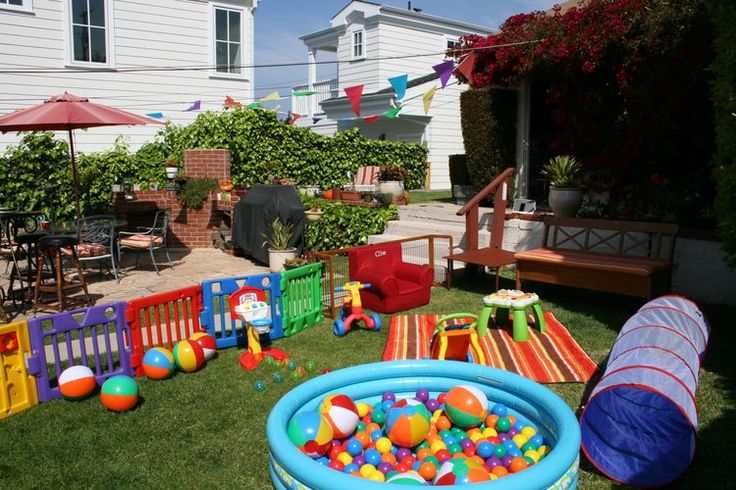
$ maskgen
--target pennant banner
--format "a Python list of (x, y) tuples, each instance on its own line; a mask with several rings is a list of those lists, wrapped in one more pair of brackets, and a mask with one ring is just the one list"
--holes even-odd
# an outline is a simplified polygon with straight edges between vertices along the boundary
[(399, 112), (404, 107), (402, 106), (398, 106), (384, 113), (383, 116), (384, 116), (390, 119), (393, 119), (397, 117)]
[(241, 103), (236, 101), (230, 96), (226, 96), (225, 99), (224, 104), (223, 102), (224, 107), (239, 107), (237, 108), (243, 107)]
[(469, 84), (472, 84), (472, 75), (475, 67), (476, 59), (476, 52), (470, 52), (457, 67), (457, 71), (466, 79)]
[(151, 113), (145, 114), (147, 117), (152, 118), (160, 119), (164, 118), (164, 114), (160, 112), (153, 112), (155, 113)]
[(196, 111), (200, 110), (201, 106), (201, 100), (196, 100), (189, 108), (185, 110), (185, 112), (190, 111)]
[(281, 98), (278, 91), (274, 91), (263, 98), (259, 99), (258, 98), (258, 102), (263, 102), (279, 100)]
[(289, 112), (289, 116), (287, 122), (288, 125), (293, 125), (298, 119), (302, 117), (302, 115), (295, 113)]
[(360, 117), (360, 108), (362, 96), (364, 85), (357, 85), (359, 86), (348, 87), (344, 89), (347, 97), (356, 115)]
[(324, 118), (318, 117), (313, 117), (312, 120), (312, 124), (316, 124)]
[(292, 96), (298, 97), (303, 96), (308, 96), (318, 94), (318, 92), (313, 90), (307, 90), (303, 91), (296, 91), (292, 92)]
[(246, 106), (248, 109), (258, 109), (264, 107), (258, 102), (254, 102), (249, 104)]
[(371, 115), (364, 117), (363, 120), (370, 123), (375, 122), (378, 120), (379, 116), (377, 115)]
[(422, 96), (425, 115), (428, 113), (434, 94), (437, 88), (438, 87), (434, 86), (428, 90), (428, 91)]
[(398, 100), (402, 100), (405, 96), (408, 80), (408, 74), (404, 74), (390, 78), (388, 80), (395, 92)]
[(453, 70), (454, 64), (453, 60), (448, 60), (441, 63), (433, 66), (434, 71), (438, 74), (441, 82), (441, 88), (444, 89), (451, 76)]

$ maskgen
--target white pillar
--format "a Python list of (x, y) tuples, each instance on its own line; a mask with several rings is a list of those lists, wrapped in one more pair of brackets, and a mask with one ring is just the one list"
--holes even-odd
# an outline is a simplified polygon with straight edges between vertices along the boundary
[[(308, 50), (308, 90), (312, 92), (317, 81), (316, 49), (313, 48)], [(308, 98), (308, 115), (310, 119), (313, 117), (316, 111), (317, 101), (317, 95), (310, 95)]]
[(517, 123), (516, 146), (516, 175), (515, 198), (528, 198), (530, 173), (529, 164), (530, 119), (531, 95), (531, 88), (529, 82), (524, 81), (517, 91)]

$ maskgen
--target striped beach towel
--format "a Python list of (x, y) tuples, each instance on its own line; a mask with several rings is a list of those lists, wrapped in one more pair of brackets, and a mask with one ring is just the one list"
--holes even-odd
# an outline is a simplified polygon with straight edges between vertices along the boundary
[[(516, 373), (541, 383), (582, 382), (588, 381), (598, 367), (577, 343), (567, 330), (554, 316), (551, 312), (545, 312), (546, 330), (543, 335), (535, 327), (529, 326), (529, 340), (525, 342), (513, 342), (510, 330), (498, 328), (489, 328), (489, 335), (479, 339), (488, 365)], [(396, 315), (392, 317), (387, 341), (382, 360), (422, 359), (429, 357), (431, 337), (439, 315)]]

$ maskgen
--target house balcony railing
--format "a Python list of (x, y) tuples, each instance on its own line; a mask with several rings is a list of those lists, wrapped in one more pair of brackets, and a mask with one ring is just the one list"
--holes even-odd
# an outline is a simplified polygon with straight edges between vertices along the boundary
[[(310, 114), (309, 107), (313, 103), (313, 115), (320, 115), (324, 114), (321, 108), (320, 103), (324, 100), (338, 96), (338, 81), (337, 78), (328, 80), (316, 82), (311, 90), (319, 92), (312, 96), (304, 96), (296, 97), (292, 96), (291, 103), (292, 112), (303, 115)], [(295, 92), (300, 91), (306, 91), (311, 89), (307, 83), (299, 86), (294, 86), (292, 90)]]

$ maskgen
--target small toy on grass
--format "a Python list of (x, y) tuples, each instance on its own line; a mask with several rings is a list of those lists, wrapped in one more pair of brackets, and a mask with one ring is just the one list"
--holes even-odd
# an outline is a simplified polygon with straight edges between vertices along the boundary
[(264, 381), (262, 380), (257, 380), (254, 384), (254, 388), (256, 391), (261, 392), (265, 390), (266, 389), (266, 385)]
[(177, 367), (184, 372), (193, 372), (197, 370), (203, 365), (205, 358), (203, 350), (199, 344), (190, 340), (182, 340), (174, 345), (173, 356)]
[(215, 338), (211, 335), (205, 332), (196, 332), (190, 336), (189, 340), (196, 342), (203, 350), (205, 360), (210, 360), (215, 354), (217, 349), (216, 344)]
[(284, 378), (282, 373), (278, 372), (274, 372), (272, 375), (272, 380), (276, 383), (282, 383)]
[(161, 347), (156, 347), (148, 350), (145, 354), (142, 362), (144, 374), (150, 379), (158, 380), (170, 377), (175, 372), (175, 361), (172, 353), (168, 349)]
[(107, 379), (103, 384), (101, 390), (101, 403), (109, 410), (119, 412), (127, 411), (135, 407), (138, 402), (139, 397), (138, 392), (138, 385), (134, 379), (125, 375), (116, 375)]
[(341, 287), (334, 288), (336, 292), (348, 291), (351, 295), (343, 299), (341, 318), (335, 320), (333, 326), (333, 331), (336, 336), (344, 336), (349, 332), (352, 324), (358, 321), (363, 321), (368, 330), (379, 331), (381, 327), (381, 321), (379, 315), (374, 313), (370, 315), (363, 312), (362, 304), (359, 291), (372, 287), (369, 283), (364, 284), (357, 281), (351, 281), (346, 283)]
[(68, 400), (80, 400), (90, 395), (96, 389), (96, 380), (93, 372), (88, 366), (76, 365), (69, 367), (62, 372), (58, 380), (59, 391), (64, 398)]

